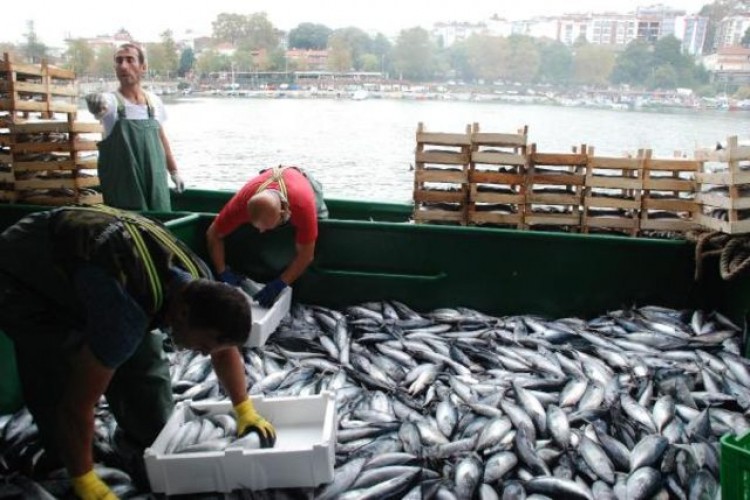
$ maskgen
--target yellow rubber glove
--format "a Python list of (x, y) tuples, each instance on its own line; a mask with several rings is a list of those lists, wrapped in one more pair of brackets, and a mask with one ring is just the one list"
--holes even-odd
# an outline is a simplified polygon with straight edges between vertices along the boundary
[(118, 498), (102, 479), (92, 470), (82, 475), (72, 478), (73, 489), (78, 497), (83, 500), (118, 500)]
[(274, 446), (276, 438), (276, 432), (274, 428), (266, 419), (256, 412), (251, 400), (249, 399), (233, 407), (237, 416), (237, 426), (238, 436), (241, 437), (251, 432), (257, 432), (260, 442), (262, 448), (269, 448)]

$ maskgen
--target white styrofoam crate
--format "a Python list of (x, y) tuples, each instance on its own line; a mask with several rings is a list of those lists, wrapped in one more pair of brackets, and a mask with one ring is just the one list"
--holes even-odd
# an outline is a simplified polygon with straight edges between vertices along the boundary
[(271, 308), (263, 308), (255, 301), (250, 299), (252, 315), (252, 328), (248, 340), (245, 344), (246, 347), (258, 347), (263, 346), (269, 337), (276, 329), (281, 321), (290, 310), (292, 298), (292, 289), (288, 285), (279, 295), (277, 299)]
[(273, 424), (277, 433), (275, 447), (267, 449), (230, 449), (225, 451), (172, 454), (164, 453), (170, 438), (182, 424), (194, 417), (191, 406), (204, 414), (229, 414), (232, 410), (231, 402), (180, 402), (152, 446), (145, 450), (144, 459), (152, 491), (169, 495), (212, 492), (228, 492), (239, 489), (261, 490), (271, 488), (314, 487), (332, 481), (334, 474), (336, 432), (335, 415), (335, 395), (331, 392), (325, 391), (318, 395), (311, 396), (265, 398), (261, 396), (250, 397), (257, 411)]

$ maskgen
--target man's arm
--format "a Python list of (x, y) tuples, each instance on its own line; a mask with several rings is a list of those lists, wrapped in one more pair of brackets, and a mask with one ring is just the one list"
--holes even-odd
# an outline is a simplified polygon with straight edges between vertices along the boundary
[(105, 391), (115, 371), (101, 364), (85, 344), (71, 359), (70, 368), (70, 377), (63, 395), (58, 414), (58, 419), (60, 442), (59, 447), (70, 476), (79, 476), (93, 469), (92, 451), (94, 427), (94, 409), (100, 398)]
[(211, 355), (212, 366), (218, 378), (231, 400), (234, 407), (247, 399), (247, 387), (244, 363), (238, 347), (230, 347), (222, 350), (212, 352)]
[(166, 160), (166, 166), (169, 173), (177, 173), (177, 166), (170, 145), (169, 141), (164, 130), (164, 126), (160, 124), (159, 131), (160, 140), (161, 140), (165, 154)]
[(296, 244), (296, 254), (293, 260), (280, 276), (283, 281), (288, 285), (290, 285), (300, 277), (312, 262), (314, 258), (315, 248), (315, 241), (305, 244)]
[(225, 271), (226, 267), (224, 242), (224, 238), (219, 234), (214, 220), (209, 227), (206, 233), (207, 247), (209, 255), (215, 271), (218, 275)]

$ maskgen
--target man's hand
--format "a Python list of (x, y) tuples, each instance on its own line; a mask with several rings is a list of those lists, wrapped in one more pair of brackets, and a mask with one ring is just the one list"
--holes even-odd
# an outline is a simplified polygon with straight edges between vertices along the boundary
[(224, 271), (218, 274), (217, 278), (221, 281), (232, 286), (240, 286), (241, 282), (243, 281), (243, 277), (235, 273), (227, 266)]
[(89, 112), (93, 114), (95, 118), (99, 119), (102, 116), (106, 113), (107, 109), (107, 103), (103, 93), (92, 93), (86, 95), (85, 98)]
[(237, 428), (238, 436), (242, 437), (251, 432), (257, 433), (262, 448), (269, 448), (274, 446), (276, 439), (276, 432), (273, 426), (263, 417), (257, 413), (250, 398), (235, 406), (234, 409), (237, 416)]
[(281, 278), (278, 278), (266, 284), (267, 285), (252, 297), (263, 307), (267, 308), (271, 307), (280, 293), (288, 286)]
[(81, 476), (73, 477), (71, 481), (73, 488), (77, 497), (83, 500), (118, 500), (118, 498), (110, 488), (99, 477), (93, 469)]
[(175, 191), (178, 193), (183, 193), (185, 190), (185, 184), (178, 171), (174, 171), (170, 172), (170, 176), (175, 186)]

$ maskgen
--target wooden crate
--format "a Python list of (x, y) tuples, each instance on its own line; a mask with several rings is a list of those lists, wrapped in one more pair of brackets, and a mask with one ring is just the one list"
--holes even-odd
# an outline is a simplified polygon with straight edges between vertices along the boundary
[(697, 198), (701, 208), (698, 218), (699, 224), (705, 228), (732, 234), (741, 234), (750, 232), (750, 146), (740, 146), (737, 136), (732, 136), (726, 141), (727, 147), (721, 150), (708, 152), (704, 151), (696, 152), (696, 158), (702, 160), (702, 171), (696, 174), (699, 187)]
[(653, 159), (651, 150), (646, 150), (644, 160), (643, 191), (641, 213), (641, 234), (648, 236), (663, 232), (685, 232), (697, 227), (697, 217), (699, 208), (696, 198), (697, 187), (696, 174), (701, 169), (701, 162), (694, 159), (683, 158), (665, 159)]
[(451, 222), (466, 225), (467, 213), (469, 170), (471, 155), (471, 127), (467, 125), (465, 133), (444, 133), (426, 132), (423, 124), (419, 122), (416, 139), (414, 190), (414, 220), (419, 223), (424, 222)]
[(16, 191), (16, 196), (3, 198), (9, 201), (51, 204), (101, 202), (101, 197), (90, 188), (100, 185), (96, 175), (97, 161), (97, 143), (101, 138), (102, 126), (98, 123), (77, 122), (77, 92), (74, 72), (43, 64), (39, 65), (20, 64), (13, 61), (6, 53), (0, 64), (0, 166), (9, 166), (13, 177), (12, 182), (3, 183), (2, 187), (9, 187)]
[(77, 113), (77, 108), (76, 100), (78, 95), (74, 72), (48, 65), (45, 61), (40, 65), (15, 63), (9, 53), (5, 53), (0, 64), (0, 111), (21, 112), (28, 114), (39, 113), (42, 118), (52, 118), (55, 113)]
[(588, 158), (586, 145), (581, 146), (580, 152), (574, 147), (572, 153), (539, 153), (536, 149), (536, 145), (532, 143), (529, 155), (529, 167), (526, 186), (525, 224), (530, 227), (549, 228), (566, 228), (571, 231), (578, 231), (581, 223), (581, 207), (583, 200), (583, 187), (585, 182)]
[(639, 154), (637, 158), (607, 157), (595, 156), (592, 148), (588, 148), (588, 161), (584, 187), (583, 210), (581, 222), (582, 232), (612, 231), (621, 232), (634, 236), (638, 234), (640, 218), (641, 198), (643, 183), (643, 158)]
[(528, 126), (519, 129), (516, 134), (490, 133), (480, 132), (479, 125), (475, 123), (472, 129), (472, 146), (469, 183), (468, 222), (476, 225), (487, 224), (515, 227), (521, 229), (525, 228), (524, 220), (526, 179), (528, 166), (527, 147)]

